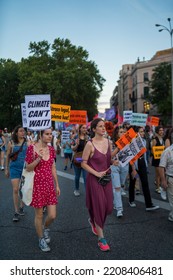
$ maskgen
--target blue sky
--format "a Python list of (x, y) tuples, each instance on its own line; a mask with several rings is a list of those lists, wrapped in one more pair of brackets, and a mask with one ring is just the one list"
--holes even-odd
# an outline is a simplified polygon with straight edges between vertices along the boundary
[(20, 61), (22, 57), (29, 57), (28, 47), (30, 42), (46, 40), (50, 43), (53, 43), (54, 39), (59, 37), (69, 39), (71, 43), (77, 46), (81, 46), (89, 52), (89, 59), (95, 62), (101, 74), (106, 80), (102, 95), (99, 101), (101, 112), (101, 106), (108, 107), (106, 103), (108, 102), (117, 83), (122, 65), (128, 63), (135, 63), (137, 58), (149, 60), (159, 50), (170, 48), (170, 35), (166, 31), (159, 33), (154, 23), (157, 23), (168, 26), (167, 18), (171, 17), (173, 26), (173, 5), (172, 0), (73, 0), (0, 0), (0, 58), (10, 58), (15, 61)]

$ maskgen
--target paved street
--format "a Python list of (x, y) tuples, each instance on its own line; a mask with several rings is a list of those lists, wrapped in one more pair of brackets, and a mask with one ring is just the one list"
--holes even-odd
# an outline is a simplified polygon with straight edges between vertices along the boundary
[(105, 236), (111, 247), (111, 251), (106, 253), (99, 250), (97, 246), (97, 238), (92, 233), (88, 221), (88, 213), (85, 204), (85, 193), (82, 181), (80, 187), (81, 197), (75, 197), (73, 193), (74, 183), (74, 176), (73, 169), (63, 170), (63, 158), (57, 156), (57, 172), (59, 176), (59, 182), (61, 189), (61, 194), (57, 210), (57, 219), (51, 227), (51, 252), (47, 253), (42, 253), (38, 247), (38, 239), (35, 232), (34, 225), (34, 213), (32, 207), (26, 207), (26, 215), (17, 223), (12, 222), (13, 213), (12, 190), (10, 179), (6, 179), (3, 172), (0, 173), (0, 255), (0, 260), (83, 260), (103, 260), (155, 260), (173, 260), (173, 240), (172, 236), (173, 228), (173, 224), (167, 220), (169, 207), (168, 203), (161, 200), (159, 195), (154, 192), (154, 180), (153, 169), (150, 167), (149, 179), (151, 192), (154, 204), (159, 204), (161, 208), (154, 212), (146, 212), (142, 194), (136, 196), (137, 208), (130, 208), (128, 204), (128, 197), (123, 197), (124, 211), (124, 218), (118, 219), (115, 211), (108, 217), (105, 228)]

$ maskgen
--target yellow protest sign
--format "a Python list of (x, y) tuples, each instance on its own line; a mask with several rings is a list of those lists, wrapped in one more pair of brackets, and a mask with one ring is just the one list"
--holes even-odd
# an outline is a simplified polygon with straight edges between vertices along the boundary
[(152, 149), (153, 155), (155, 160), (156, 159), (160, 159), (161, 155), (163, 152), (165, 148), (165, 146), (153, 146)]
[(65, 122), (69, 122), (70, 118), (70, 114), (71, 106), (67, 105), (55, 104), (51, 104), (51, 119), (52, 121)]

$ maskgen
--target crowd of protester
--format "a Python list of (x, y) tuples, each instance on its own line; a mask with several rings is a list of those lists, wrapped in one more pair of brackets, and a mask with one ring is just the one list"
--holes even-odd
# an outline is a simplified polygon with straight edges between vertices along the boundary
[[(57, 155), (64, 156), (64, 171), (66, 172), (69, 168), (74, 170), (74, 187), (73, 192), (76, 197), (80, 196), (79, 184), (81, 173), (83, 177), (86, 196), (86, 204), (89, 213), (89, 217), (88, 221), (94, 234), (98, 236), (98, 245), (101, 251), (109, 251), (110, 247), (107, 242), (104, 235), (104, 227), (107, 216), (115, 209), (117, 218), (121, 218), (124, 215), (123, 210), (123, 201), (122, 197), (128, 193), (129, 206), (135, 209), (136, 205), (135, 200), (137, 181), (139, 185), (138, 192), (143, 193), (146, 211), (153, 211), (159, 209), (159, 206), (153, 204), (150, 192), (151, 187), (148, 181), (149, 165), (153, 166), (155, 173), (155, 190), (161, 197), (164, 200), (168, 199), (170, 206), (169, 221), (173, 222), (173, 130), (171, 127), (166, 129), (160, 125), (156, 127), (151, 127), (148, 125), (144, 127), (132, 127), (136, 133), (140, 136), (147, 151), (133, 164), (127, 163), (123, 168), (120, 163), (118, 156), (119, 149), (116, 143), (127, 131), (131, 126), (127, 123), (115, 124), (111, 135), (106, 131), (105, 122), (101, 119), (97, 118), (91, 122), (90, 128), (83, 124), (78, 126), (73, 126), (69, 131), (69, 138), (64, 140), (62, 137), (62, 131), (51, 128), (39, 132), (27, 131), (20, 125), (16, 126), (12, 132), (8, 132), (8, 128), (0, 129), (0, 159), (1, 171), (5, 172), (6, 177), (11, 179), (14, 209), (13, 222), (18, 222), (21, 216), (25, 216), (24, 204), (20, 199), (18, 195), (21, 176), (24, 164), (26, 161), (26, 167), (28, 171), (35, 171), (33, 194), (33, 198), (31, 204), (35, 211), (35, 226), (39, 241), (39, 248), (45, 252), (50, 251), (50, 231), (49, 226), (56, 217), (56, 206), (60, 192), (56, 169), (56, 163)], [(164, 151), (160, 158), (155, 159), (153, 153), (153, 146), (164, 146)], [(105, 175), (110, 175), (111, 180), (104, 186), (100, 186), (99, 180)], [(10, 154), (16, 151), (19, 151), (16, 161), (10, 160)], [(76, 164), (75, 156), (78, 152), (83, 154)], [(47, 215), (45, 219), (42, 218), (46, 208)]]

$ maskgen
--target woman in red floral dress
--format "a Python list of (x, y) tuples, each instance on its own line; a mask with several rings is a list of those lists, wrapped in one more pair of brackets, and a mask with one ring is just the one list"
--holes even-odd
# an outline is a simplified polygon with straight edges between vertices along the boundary
[[(53, 221), (56, 217), (56, 210), (57, 198), (60, 194), (60, 190), (56, 171), (55, 160), (55, 151), (53, 147), (48, 145), (51, 141), (52, 137), (52, 133), (51, 129), (47, 129), (40, 132), (40, 140), (34, 145), (30, 145), (27, 150), (26, 157), (26, 165), (27, 171), (35, 171), (33, 192), (33, 196), (32, 200), (31, 205), (35, 210), (35, 225), (37, 234), (39, 238), (39, 246), (41, 250), (45, 252), (50, 251), (50, 247), (47, 245), (50, 243), (49, 226)], [(47, 208), (47, 216), (43, 226), (43, 208), (45, 205)]]

